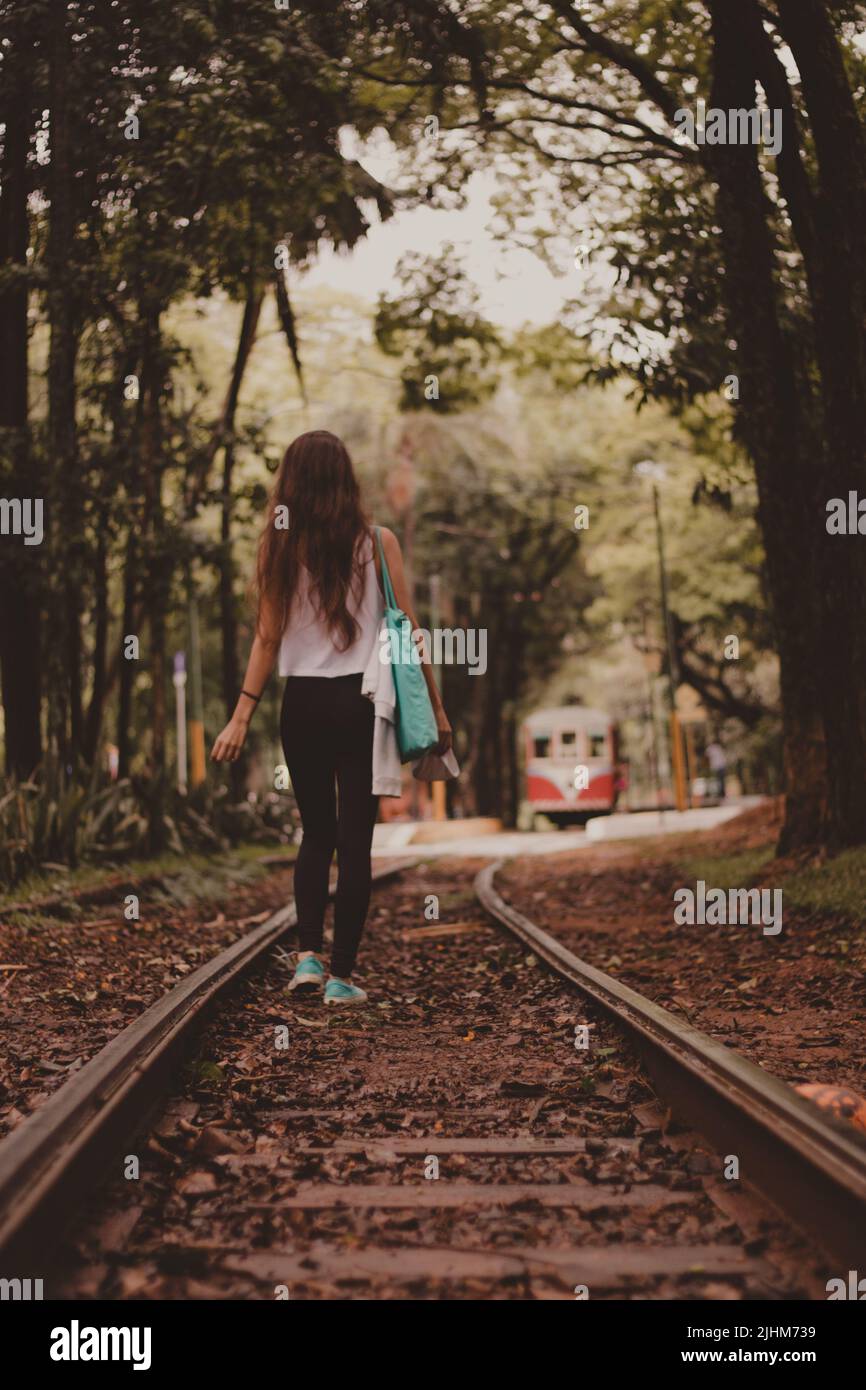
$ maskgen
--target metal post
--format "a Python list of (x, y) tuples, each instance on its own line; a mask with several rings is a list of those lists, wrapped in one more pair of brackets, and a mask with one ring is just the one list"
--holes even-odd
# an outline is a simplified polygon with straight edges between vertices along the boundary
[(177, 785), (180, 792), (185, 793), (187, 789), (187, 742), (186, 697), (185, 693), (186, 681), (185, 656), (183, 652), (176, 652), (174, 659), (174, 668), (173, 681), (176, 693), (176, 731), (177, 753)]
[[(662, 802), (661, 771), (662, 762), (656, 717), (655, 683), (645, 652), (644, 657), (644, 665), (646, 673), (646, 695), (650, 732), (650, 744), (648, 752), (651, 782), (655, 798), (655, 808), (661, 813)], [(650, 644), (649, 627), (646, 611), (644, 611), (643, 620), (644, 640), (648, 654)], [(635, 641), (634, 646), (639, 650)]]
[(190, 717), (188, 726), (190, 749), (190, 781), (193, 788), (205, 781), (205, 757), (202, 684), (198, 608), (191, 564), (187, 569), (189, 642), (190, 654)]

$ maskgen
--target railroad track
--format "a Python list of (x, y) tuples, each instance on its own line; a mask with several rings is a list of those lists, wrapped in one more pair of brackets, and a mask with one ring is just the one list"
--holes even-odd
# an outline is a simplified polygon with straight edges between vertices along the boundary
[[(0, 1146), (0, 1273), (36, 1276), (36, 1261), (54, 1243), (60, 1218), (100, 1187), (71, 1232), (52, 1296), (259, 1297), (576, 1297), (824, 1297), (823, 1282), (861, 1251), (866, 1182), (865, 1151), (784, 1086), (576, 957), (500, 899), (493, 864), (477, 873), (440, 864), (389, 868), (390, 887), (376, 894), (365, 955), (373, 1006), (363, 1012), (325, 1016), (320, 1004), (287, 1000), (281, 963), (250, 977), (293, 925), (292, 909), (282, 910), (186, 980), (118, 1037)], [(723, 1176), (722, 1165), (733, 1154), (746, 1181), (772, 1196), (780, 1217)], [(177, 1062), (195, 1031), (208, 1066), (180, 1079)], [(821, 1203), (821, 1251), (794, 1232), (817, 1200)], [(136, 1130), (141, 1173), (134, 1186), (119, 1174)], [(445, 919), (429, 922), (425, 913), (435, 897)], [(575, 1048), (576, 1029), (592, 1034), (587, 1051)], [(148, 1131), (143, 1120), (162, 1101), (162, 1112)], [(667, 1106), (689, 1127), (670, 1129)], [(697, 1133), (707, 1136), (719, 1152), (699, 1147)]]
[[(118, 1143), (136, 1130), (162, 1095), (172, 1071), (210, 1010), (291, 931), (297, 921), (293, 903), (276, 911), (256, 929), (242, 937), (182, 981), (121, 1032), (25, 1122), (0, 1144), (0, 1260), (4, 1269), (13, 1269), (36, 1258), (53, 1242), (76, 1201), (91, 1188)], [(374, 871), (374, 882), (382, 882), (402, 870), (401, 864)]]
[(827, 1120), (816, 1107), (783, 1082), (612, 977), (586, 963), (501, 898), (493, 884), (498, 862), (480, 871), (475, 886), (484, 908), (601, 1008), (627, 1033), (657, 1088), (674, 1113), (725, 1152), (738, 1157), (740, 1175), (798, 1225), (811, 1232), (838, 1261), (861, 1263), (866, 1242), (866, 1146), (847, 1126)]

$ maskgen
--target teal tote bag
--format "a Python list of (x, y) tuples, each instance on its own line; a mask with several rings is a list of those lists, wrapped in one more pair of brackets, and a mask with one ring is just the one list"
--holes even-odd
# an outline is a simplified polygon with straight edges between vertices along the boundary
[(411, 658), (411, 653), (415, 647), (410, 619), (397, 605), (381, 540), (380, 528), (376, 527), (385, 599), (384, 617), (389, 635), (390, 651), (396, 695), (396, 730), (401, 762), (405, 763), (419, 758), (438, 744), (439, 736), (435, 718), (426, 683), (420, 664)]

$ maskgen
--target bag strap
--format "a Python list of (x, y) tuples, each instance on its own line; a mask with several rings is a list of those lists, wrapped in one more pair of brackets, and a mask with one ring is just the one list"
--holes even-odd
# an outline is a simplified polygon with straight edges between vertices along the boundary
[(381, 527), (375, 526), (376, 535), (380, 559), (383, 584), (387, 606), (393, 609), (397, 609), (397, 605), (392, 585), (381, 537)]

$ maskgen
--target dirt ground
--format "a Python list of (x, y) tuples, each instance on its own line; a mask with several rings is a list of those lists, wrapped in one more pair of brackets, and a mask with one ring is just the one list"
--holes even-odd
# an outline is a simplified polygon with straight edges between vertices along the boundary
[[(782, 932), (765, 936), (760, 925), (678, 925), (674, 920), (674, 891), (696, 883), (683, 875), (682, 861), (691, 857), (724, 856), (772, 845), (778, 829), (778, 809), (770, 804), (753, 810), (715, 830), (670, 840), (611, 842), (585, 851), (513, 861), (496, 876), (502, 895), (586, 961), (621, 980), (789, 1083), (843, 1083), (866, 1097), (866, 1071), (864, 966), (866, 962), (866, 913), (857, 923), (826, 912), (783, 905)], [(744, 887), (782, 885), (793, 864), (776, 860)]]
[[(708, 1299), (823, 1298), (827, 1272), (823, 1260), (740, 1185), (723, 1179), (723, 1160), (668, 1122), (640, 1066), (613, 1025), (480, 911), (472, 892), (476, 862), (436, 860), (375, 889), (357, 977), (370, 994), (369, 1006), (343, 1014), (286, 993), (290, 963), (277, 955), (220, 1009), (156, 1124), (131, 1145), (141, 1164), (137, 1180), (127, 1180), (128, 1151), (117, 1155), (111, 1184), (89, 1204), (68, 1237), (62, 1276), (55, 1261), (50, 1296), (125, 1299), (218, 1299), (453, 1298), (574, 1300), (578, 1284), (593, 1297)], [(575, 1049), (576, 1026), (592, 1031), (589, 1050)], [(424, 916), (435, 895), (439, 920)]]
[(288, 867), (251, 882), (226, 881), (224, 897), (214, 902), (182, 904), (161, 884), (148, 881), (140, 889), (140, 919), (125, 921), (124, 899), (129, 883), (106, 901), (78, 903), (71, 897), (62, 912), (39, 910), (0, 917), (0, 1136), (9, 1132), (120, 1031), (175, 984), (291, 898), (293, 871)]

